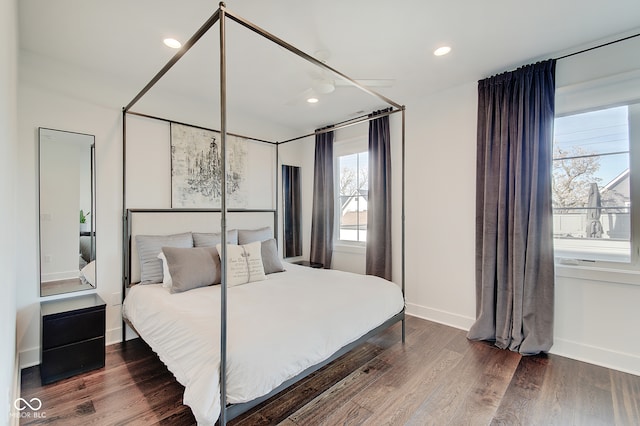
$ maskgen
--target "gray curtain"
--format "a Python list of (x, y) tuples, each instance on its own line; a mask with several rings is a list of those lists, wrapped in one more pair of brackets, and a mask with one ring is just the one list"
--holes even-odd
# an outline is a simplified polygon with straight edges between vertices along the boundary
[(284, 234), (284, 257), (293, 257), (302, 255), (301, 210), (301, 184), (300, 167), (288, 165), (282, 165), (283, 198), (284, 212), (283, 216)]
[(315, 149), (314, 177), (311, 234), (310, 261), (322, 264), (324, 268), (329, 269), (331, 265), (333, 246), (334, 218), (334, 198), (333, 151), (334, 131), (316, 134)]
[(494, 341), (496, 346), (525, 354), (534, 354), (548, 351), (553, 343), (554, 293), (554, 264), (552, 231), (551, 177), (555, 79), (555, 60), (549, 60), (479, 81), (478, 89), (478, 109), (476, 207), (476, 321), (467, 335), (470, 339)]
[[(368, 158), (368, 168), (369, 172), (368, 181), (367, 222), (366, 255), (366, 274), (379, 276), (388, 280), (392, 279), (391, 236), (391, 165), (389, 115), (370, 120), (369, 125)], [(371, 114), (375, 115), (390, 110), (384, 110)]]

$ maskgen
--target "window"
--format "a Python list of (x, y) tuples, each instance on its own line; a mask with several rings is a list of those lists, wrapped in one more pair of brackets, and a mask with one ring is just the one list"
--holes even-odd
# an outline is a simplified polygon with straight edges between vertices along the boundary
[(338, 239), (342, 241), (357, 242), (366, 242), (367, 214), (368, 170), (368, 151), (344, 155), (338, 155), (337, 160), (337, 186), (338, 201), (336, 206), (339, 226)]
[(631, 191), (631, 184), (634, 161), (632, 155), (639, 155), (630, 150), (630, 139), (640, 114), (639, 104), (598, 109), (590, 112), (567, 115), (555, 119), (552, 175), (554, 247), (557, 256), (567, 262), (617, 262), (630, 263), (639, 244), (633, 241), (632, 228), (633, 217), (638, 215), (632, 208), (640, 205), (640, 200), (635, 200)]

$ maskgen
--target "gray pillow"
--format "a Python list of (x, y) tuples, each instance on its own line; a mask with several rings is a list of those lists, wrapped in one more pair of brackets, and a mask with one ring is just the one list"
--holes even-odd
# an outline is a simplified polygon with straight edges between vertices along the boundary
[(80, 236), (79, 245), (80, 254), (82, 258), (87, 263), (91, 261), (91, 247), (93, 236)]
[(238, 244), (241, 245), (247, 244), (258, 241), (264, 241), (273, 238), (273, 232), (270, 226), (262, 228), (251, 230), (238, 230)]
[(191, 232), (168, 235), (138, 235), (135, 237), (140, 264), (141, 276), (141, 284), (161, 283), (163, 279), (162, 262), (157, 256), (162, 251), (162, 247), (193, 247), (193, 241)]
[(272, 238), (261, 242), (261, 254), (263, 266), (265, 274), (285, 271), (281, 261), (278, 255), (277, 244), (275, 239)]
[[(218, 244), (221, 244), (221, 233), (201, 233), (193, 232), (193, 239), (195, 247), (214, 247)], [(227, 230), (227, 244), (238, 244), (238, 232), (237, 228), (232, 230)]]
[(163, 247), (162, 250), (166, 259), (170, 274), (172, 278), (172, 285), (170, 289), (170, 293), (176, 293), (210, 285), (220, 283), (221, 279), (221, 273), (219, 256), (215, 247), (199, 247), (187, 248)]

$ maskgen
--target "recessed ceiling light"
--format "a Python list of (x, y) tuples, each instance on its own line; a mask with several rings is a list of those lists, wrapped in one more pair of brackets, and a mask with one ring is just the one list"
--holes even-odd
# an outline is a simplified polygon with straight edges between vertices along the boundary
[(313, 97), (309, 98), (307, 100), (308, 103), (317, 103), (318, 101), (318, 99)]
[(171, 38), (167, 38), (163, 40), (164, 44), (169, 47), (174, 49), (178, 49), (182, 46), (180, 42), (178, 40)]
[(438, 48), (433, 52), (435, 56), (442, 56), (447, 54), (451, 51), (451, 47), (447, 46), (443, 46)]

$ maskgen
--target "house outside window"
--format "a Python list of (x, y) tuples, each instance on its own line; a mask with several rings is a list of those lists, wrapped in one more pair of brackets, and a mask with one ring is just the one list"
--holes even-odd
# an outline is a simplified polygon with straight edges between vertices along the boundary
[(640, 200), (635, 200), (631, 191), (634, 156), (640, 153), (633, 151), (631, 141), (640, 130), (637, 126), (640, 116), (640, 103), (604, 108), (557, 117), (554, 124), (553, 169), (552, 183), (553, 203), (554, 246), (556, 255), (563, 263), (602, 262), (630, 263), (639, 244), (633, 240), (631, 229), (636, 213), (633, 206), (640, 206)]

